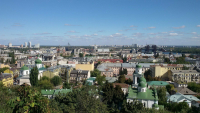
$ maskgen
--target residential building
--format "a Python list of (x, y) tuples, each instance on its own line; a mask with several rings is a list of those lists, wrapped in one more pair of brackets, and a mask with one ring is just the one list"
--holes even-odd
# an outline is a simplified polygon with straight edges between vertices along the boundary
[(199, 83), (200, 76), (200, 72), (198, 72), (195, 70), (171, 70), (172, 76), (172, 80), (175, 81), (179, 81), (188, 83), (189, 82), (194, 82)]
[(60, 76), (61, 74), (61, 68), (58, 64), (57, 66), (53, 66), (46, 69), (47, 70), (43, 72), (43, 76), (50, 77), (48, 78), (53, 78), (55, 76)]
[(10, 43), (9, 42), (8, 47), (12, 47), (12, 43)]
[(90, 78), (90, 71), (88, 70), (72, 70), (70, 74), (70, 81), (71, 83), (82, 82), (87, 79)]
[(31, 48), (31, 42), (29, 40), (29, 48)]
[(167, 80), (171, 79), (172, 74), (171, 71), (172, 70), (182, 70), (183, 65), (175, 64), (159, 64), (157, 65), (152, 65), (150, 66), (151, 76), (154, 77), (162, 77), (163, 80)]
[(105, 63), (123, 63), (123, 60), (119, 59), (99, 59), (98, 62)]
[(180, 93), (184, 95), (191, 95), (196, 96), (197, 94), (198, 93), (194, 92), (186, 87), (177, 87), (179, 88), (175, 88), (176, 92)]
[(86, 70), (93, 71), (94, 69), (94, 62), (92, 60), (91, 62), (87, 62), (87, 64), (76, 64), (76, 65), (75, 69), (77, 70), (81, 69), (79, 70)]
[(54, 90), (50, 89), (49, 90), (45, 89), (43, 90), (41, 90), (41, 94), (49, 99), (51, 99), (56, 98), (54, 97), (60, 93), (61, 94), (67, 94), (68, 92), (72, 92), (72, 89), (58, 89)]
[(8, 86), (12, 86), (13, 84), (13, 78), (12, 74), (8, 73), (0, 73), (0, 81), (2, 81), (5, 87), (6, 86), (7, 87)]
[(110, 68), (104, 65), (99, 65), (97, 69), (101, 72), (101, 76), (112, 77), (113, 77), (114, 73), (113, 75), (113, 70)]
[(25, 48), (27, 48), (27, 42), (25, 42)]
[(95, 84), (96, 82), (96, 77), (91, 77), (87, 79), (85, 83), (86, 84), (90, 86)]
[(11, 68), (9, 67), (11, 66), (0, 63), (0, 68), (5, 68), (6, 67)]
[(128, 92), (129, 85), (124, 83), (113, 83), (114, 89), (117, 85), (120, 86), (122, 90), (124, 93), (125, 96)]
[(184, 95), (180, 93), (177, 93), (168, 97), (167, 102), (171, 103), (176, 102), (176, 103), (185, 102), (187, 103), (189, 107), (194, 106), (199, 107), (199, 102), (200, 100), (196, 97), (192, 95)]

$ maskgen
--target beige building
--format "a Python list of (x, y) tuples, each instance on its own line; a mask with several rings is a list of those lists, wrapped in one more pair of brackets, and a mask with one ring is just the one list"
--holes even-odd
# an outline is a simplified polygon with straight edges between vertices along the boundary
[(6, 67), (10, 68), (10, 66), (9, 65), (1, 64), (0, 62), (0, 68), (2, 68)]
[(78, 70), (86, 70), (93, 71), (94, 69), (94, 62), (87, 62), (87, 64), (76, 64), (76, 65), (75, 69)]
[(171, 70), (182, 70), (183, 65), (175, 64), (161, 64), (159, 65), (152, 65), (150, 66), (151, 76), (154, 77), (162, 77), (163, 80), (166, 80), (170, 78), (171, 80), (172, 75)]
[(42, 73), (44, 77), (45, 76), (51, 78), (53, 78), (55, 76), (59, 76), (61, 73), (61, 67), (59, 66), (54, 66), (47, 68), (47, 71), (45, 71)]
[(188, 83), (189, 82), (194, 82), (199, 83), (200, 73), (195, 70), (171, 70), (172, 74), (172, 80), (175, 81), (179, 81)]

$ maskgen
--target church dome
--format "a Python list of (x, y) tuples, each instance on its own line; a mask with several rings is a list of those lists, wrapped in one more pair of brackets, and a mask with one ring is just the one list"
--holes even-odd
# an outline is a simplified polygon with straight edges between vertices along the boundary
[(136, 68), (142, 68), (142, 66), (138, 64), (137, 63)]
[(145, 82), (146, 84), (146, 79), (143, 77), (142, 77), (138, 80), (141, 82)]
[(35, 64), (42, 64), (42, 61), (38, 59), (36, 61), (35, 59)]
[(146, 83), (142, 81), (141, 81), (138, 86), (143, 88), (146, 87)]
[(22, 66), (20, 70), (29, 70), (29, 68), (25, 66), (23, 66), (23, 68)]

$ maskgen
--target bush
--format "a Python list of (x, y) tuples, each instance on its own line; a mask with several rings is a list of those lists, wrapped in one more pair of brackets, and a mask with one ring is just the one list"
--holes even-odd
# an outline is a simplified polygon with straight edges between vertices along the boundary
[(55, 86), (57, 86), (61, 84), (62, 80), (59, 76), (55, 76), (51, 79), (51, 83)]

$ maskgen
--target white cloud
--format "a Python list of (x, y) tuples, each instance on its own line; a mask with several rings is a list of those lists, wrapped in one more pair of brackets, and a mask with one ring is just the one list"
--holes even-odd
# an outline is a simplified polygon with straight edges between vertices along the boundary
[(170, 36), (177, 36), (179, 34), (177, 33), (169, 33)]
[(200, 27), (200, 25), (197, 25), (197, 27)]
[(172, 27), (175, 29), (180, 29), (185, 28), (185, 25), (178, 27)]
[(132, 25), (129, 27), (138, 27), (133, 25)]
[(151, 35), (156, 35), (156, 33), (148, 33)]
[(68, 33), (80, 33), (75, 31), (71, 30), (73, 31), (68, 31)]
[(98, 36), (98, 34), (93, 34), (93, 36)]
[(192, 34), (198, 34), (196, 32), (192, 32)]

